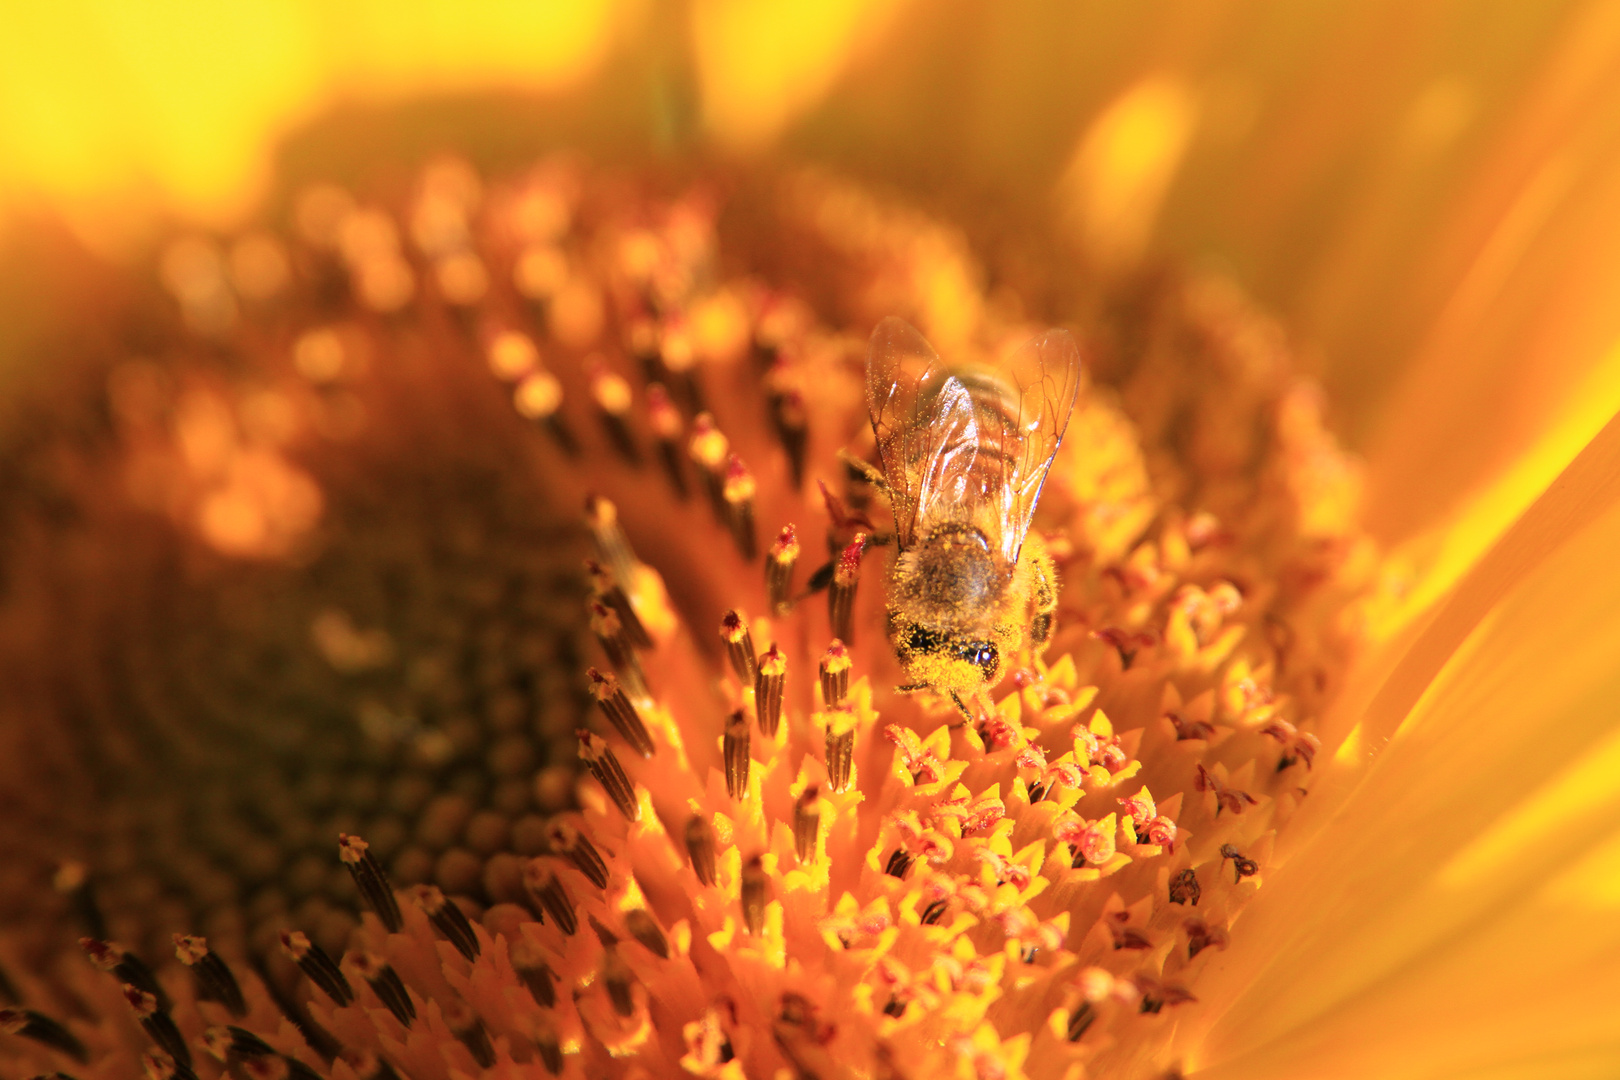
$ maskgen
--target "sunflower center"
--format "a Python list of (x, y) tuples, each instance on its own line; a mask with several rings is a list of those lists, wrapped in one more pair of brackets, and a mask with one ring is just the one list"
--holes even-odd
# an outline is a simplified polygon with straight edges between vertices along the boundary
[[(32, 703), (86, 795), (79, 806), (42, 798), (39, 874), (60, 858), (96, 963), (127, 988), (155, 1071), (183, 1075), (192, 1044), (228, 1064), (433, 1076), (510, 1062), (674, 1074), (1062, 1076), (1156, 1062), (1174, 1012), (1196, 1006), (1199, 969), (1231, 941), (1322, 747), (1316, 724), (1341, 679), (1373, 558), (1354, 521), (1357, 481), (1276, 328), (1224, 283), (1163, 272), (1094, 286), (1036, 317), (948, 226), (819, 173), (686, 181), (605, 174), (561, 158), (491, 181), (455, 160), (431, 163), (403, 197), (320, 186), (300, 195), (287, 230), (175, 242), (161, 258), (165, 330), (146, 360), (113, 363), (76, 520), (12, 559), (54, 583), (31, 599), (64, 647)], [(864, 371), (869, 328), (890, 314), (912, 320), (950, 362), (995, 367), (1052, 322), (1075, 325), (1087, 366), (1028, 531), (1030, 560), (1004, 567), (965, 514), (908, 548), (917, 509), (879, 477)], [(192, 990), (165, 990), (149, 972), (170, 935), (196, 933), (179, 946)], [(92, 1051), (139, 1054), (127, 1030)], [(48, 1028), (19, 1012), (19, 1039)]]

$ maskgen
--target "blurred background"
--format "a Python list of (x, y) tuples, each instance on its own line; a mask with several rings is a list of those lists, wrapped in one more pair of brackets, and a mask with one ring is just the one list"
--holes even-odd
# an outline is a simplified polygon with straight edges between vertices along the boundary
[(1434, 512), (1511, 467), (1556, 468), (1620, 405), (1620, 198), (1613, 183), (1620, 146), (1620, 7), (1611, 3), (1351, 0), (1139, 4), (968, 0), (680, 0), (503, 0), (486, 3), (281, 0), (68, 0), (44, 6), (9, 2), (0, 13), (0, 249), (4, 258), (0, 364), (12, 368), (53, 310), (48, 298), (78, 271), (39, 239), (40, 222), (58, 222), (101, 260), (126, 260), (175, 219), (225, 230), (298, 181), (409, 165), (446, 146), (498, 164), (565, 142), (611, 157), (706, 155), (826, 163), (948, 213), (989, 244), (1003, 221), (1055, 233), (1107, 268), (1163, 256), (1228, 273), (1281, 318), (1330, 392), (1339, 429), (1370, 459), (1373, 528), (1388, 539), (1416, 533)]

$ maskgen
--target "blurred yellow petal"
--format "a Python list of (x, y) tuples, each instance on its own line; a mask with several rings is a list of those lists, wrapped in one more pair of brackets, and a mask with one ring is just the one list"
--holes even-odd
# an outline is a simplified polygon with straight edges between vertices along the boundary
[(1093, 259), (1117, 273), (1135, 264), (1153, 230), (1160, 205), (1184, 153), (1196, 116), (1194, 98), (1183, 84), (1167, 76), (1155, 76), (1132, 87), (1103, 111), (1083, 136), (1063, 182), (1063, 195), (1077, 240)]
[(878, 40), (906, 0), (780, 0), (765, 4), (750, 0), (697, 0), (691, 5), (693, 50), (706, 124), (724, 143), (758, 147), (822, 98), (859, 49)]
[(613, 0), (505, 0), (469, 5), (442, 0), (329, 4), (312, 1), (215, 4), (192, 0), (129, 4), (111, 0), (66, 0), (58, 5), (10, 5), (0, 43), (0, 201), (34, 192), (51, 193), (90, 213), (112, 213), (138, 189), (186, 207), (189, 213), (219, 218), (238, 214), (264, 191), (270, 152), (281, 135), (336, 99), (395, 99), (412, 94), (486, 88), (555, 89), (589, 73), (619, 30), (627, 5)]
[[(1620, 796), (1604, 763), (1620, 755), (1613, 703), (1620, 695), (1620, 576), (1612, 573), (1613, 553), (1620, 545), (1620, 424), (1613, 423), (1486, 559), (1424, 632), (1370, 711), (1370, 725), (1411, 685), (1423, 688), (1394, 738), (1371, 762), (1334, 762), (1348, 790), (1309, 834), (1309, 841), (1275, 872), (1235, 929), (1234, 944), (1205, 984), (1213, 1022), (1197, 1053), (1196, 1076), (1427, 1076), (1510, 1062), (1553, 1046), (1561, 1051), (1611, 1045), (1620, 1037), (1620, 986), (1594, 977), (1620, 950), (1620, 929), (1546, 893), (1542, 884), (1620, 831)], [(1431, 679), (1417, 669), (1439, 659)], [(1333, 797), (1327, 783), (1312, 798)]]

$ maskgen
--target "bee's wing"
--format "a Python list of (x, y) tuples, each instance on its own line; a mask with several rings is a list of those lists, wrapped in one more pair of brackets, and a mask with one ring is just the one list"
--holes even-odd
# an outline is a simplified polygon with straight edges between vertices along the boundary
[(939, 377), (940, 360), (919, 332), (903, 320), (890, 316), (879, 323), (871, 336), (867, 364), (867, 403), (895, 521), (899, 548), (910, 547), (918, 521), (921, 480), (932, 442), (928, 419), (919, 415), (924, 383)]
[(1002, 480), (995, 519), (1000, 535), (987, 531), (992, 544), (1012, 563), (1016, 563), (1046, 476), (1064, 435), (1078, 393), (1081, 370), (1080, 351), (1071, 332), (1055, 328), (1042, 333), (1018, 348), (997, 367), (1005, 383), (999, 407), (992, 412), (980, 403), (982, 453), (992, 453)]
[(945, 367), (915, 328), (892, 316), (879, 324), (873, 335), (867, 366), (868, 405), (893, 505), (900, 547), (910, 546), (922, 522), (967, 520), (978, 526), (1009, 564), (1016, 562), (1039, 493), (1068, 421), (1079, 385), (1080, 353), (1070, 333), (1052, 330), (1030, 341), (995, 368)]

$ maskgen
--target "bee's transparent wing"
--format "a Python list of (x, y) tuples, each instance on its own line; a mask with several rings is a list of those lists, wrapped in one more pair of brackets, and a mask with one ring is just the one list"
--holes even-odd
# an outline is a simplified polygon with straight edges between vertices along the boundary
[(916, 329), (892, 316), (875, 329), (868, 358), (867, 383), (869, 410), (893, 504), (900, 547), (909, 547), (923, 523), (969, 520), (1011, 564), (1016, 561), (1044, 480), (1067, 424), (1079, 386), (1079, 350), (1068, 331), (1053, 330), (1034, 338), (995, 367), (945, 366)]
[(1001, 550), (1010, 563), (1016, 562), (1051, 464), (1059, 448), (1077, 397), (1081, 375), (1080, 350), (1071, 332), (1055, 328), (1038, 335), (1015, 350), (997, 367), (1005, 387), (1000, 405), (993, 413), (981, 404), (980, 415), (984, 416), (986, 452), (992, 453), (1002, 474), (998, 519), (1001, 534), (990, 536), (992, 544)]
[(922, 471), (930, 443), (927, 420), (919, 415), (923, 384), (939, 372), (939, 358), (917, 330), (897, 317), (887, 317), (878, 324), (871, 337), (867, 363), (867, 401), (882, 468), (889, 489), (899, 548), (909, 548), (916, 532)]

